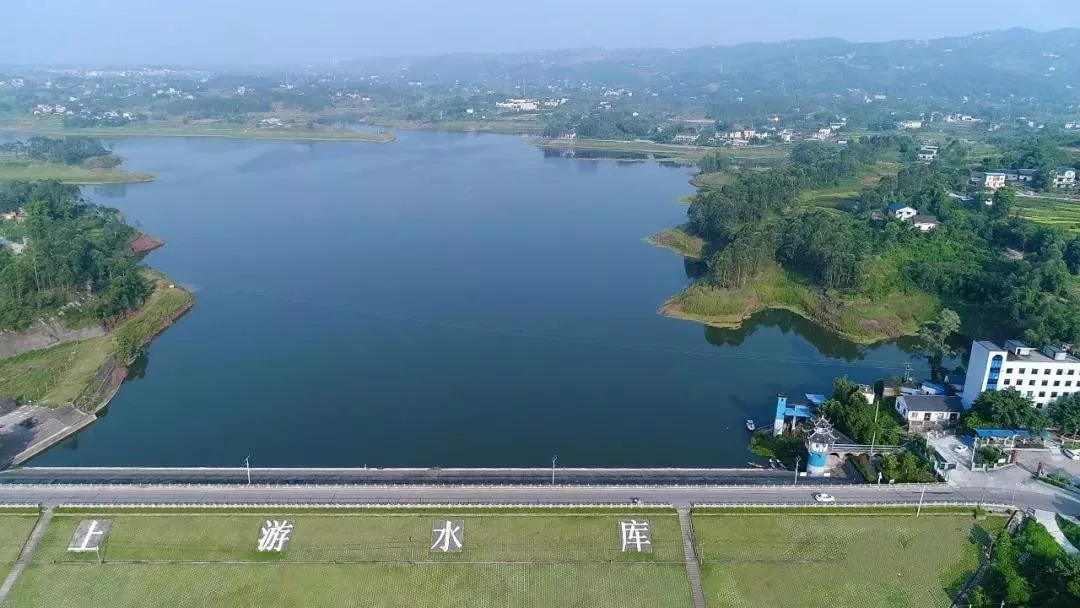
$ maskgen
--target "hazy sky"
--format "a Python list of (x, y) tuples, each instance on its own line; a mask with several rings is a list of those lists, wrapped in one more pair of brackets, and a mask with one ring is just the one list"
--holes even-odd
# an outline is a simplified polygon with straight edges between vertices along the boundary
[(47, 0), (0, 0), (0, 63), (104, 64), (115, 63), (261, 64), (324, 62), (337, 59), (474, 51), (509, 51), (597, 46), (612, 47), (729, 45), (741, 42), (836, 36), (858, 41), (934, 37), (1018, 26), (1041, 30), (1080, 25), (1077, 0), (741, 0)]

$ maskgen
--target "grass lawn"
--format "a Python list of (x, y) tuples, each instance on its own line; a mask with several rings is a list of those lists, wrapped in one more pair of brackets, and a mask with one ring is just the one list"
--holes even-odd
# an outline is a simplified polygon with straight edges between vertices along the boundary
[(56, 180), (73, 184), (93, 184), (147, 182), (155, 179), (154, 174), (125, 170), (118, 167), (92, 169), (77, 165), (21, 159), (0, 158), (0, 181), (15, 180)]
[(1080, 233), (1080, 201), (1070, 201), (1038, 197), (1017, 197), (1014, 206), (1015, 212), (1024, 218), (1042, 224), (1059, 228), (1075, 233)]
[(702, 571), (707, 603), (712, 608), (768, 606), (774, 608), (812, 606), (914, 608), (948, 607), (953, 594), (978, 567), (980, 549), (1004, 524), (1004, 517), (977, 522), (969, 515), (929, 515), (919, 518), (896, 515), (816, 515), (771, 513), (767, 514), (739, 514), (695, 515), (694, 524), (703, 564)]
[(683, 225), (666, 230), (646, 238), (647, 242), (656, 246), (668, 249), (686, 257), (700, 259), (705, 246), (705, 241), (699, 237), (688, 232), (687, 226)]
[[(295, 517), (296, 526), (289, 549), (274, 561), (357, 562), (472, 561), (527, 562), (610, 561), (682, 563), (684, 558), (676, 514), (664, 511), (636, 517), (649, 519), (653, 530), (655, 552), (642, 554), (620, 552), (618, 522), (623, 516), (614, 513), (599, 515), (470, 514), (466, 513), (411, 513), (316, 515), (301, 513)], [(267, 556), (254, 550), (259, 530), (267, 516), (256, 514), (121, 514), (104, 516), (114, 521), (103, 554), (105, 561), (267, 561)], [(34, 562), (94, 561), (94, 557), (66, 552), (67, 544), (78, 522), (91, 516), (60, 513), (54, 517), (36, 553)], [(467, 551), (459, 553), (434, 553), (430, 551), (432, 522), (444, 517), (463, 520)]]
[[(25, 570), (9, 601), (12, 607), (86, 608), (278, 606), (537, 606), (623, 607), (628, 606), (692, 606), (677, 518), (673, 512), (578, 514), (511, 512), (500, 514), (464, 511), (315, 514), (183, 513), (104, 513), (93, 516), (113, 520), (102, 557), (67, 553), (66, 547), (78, 523), (90, 515), (57, 513), (46, 532), (31, 565)], [(254, 551), (260, 527), (266, 517), (289, 518), (296, 522), (290, 546), (277, 558)], [(655, 549), (651, 555), (620, 552), (618, 520), (629, 517), (650, 519)], [(464, 549), (460, 554), (430, 552), (432, 522), (446, 518), (464, 521)]]
[(538, 607), (624, 608), (634, 606), (676, 608), (692, 606), (685, 568), (682, 564), (360, 564), (111, 564), (97, 565), (29, 565), (6, 604), (12, 608), (207, 608), (375, 607), (400, 608), (453, 607)]
[(29, 400), (44, 405), (63, 405), (72, 401), (81, 394), (107, 359), (117, 351), (116, 336), (118, 332), (128, 332), (140, 345), (148, 342), (155, 334), (164, 329), (179, 311), (191, 305), (195, 297), (191, 293), (179, 287), (169, 288), (169, 281), (157, 273), (148, 270), (147, 276), (154, 280), (157, 287), (147, 302), (136, 315), (120, 324), (112, 333), (104, 336), (30, 352), (0, 361), (0, 395)]
[(6, 513), (0, 509), (0, 582), (5, 577), (17, 558), (38, 519), (38, 513)]
[(870, 343), (916, 333), (920, 324), (932, 317), (938, 307), (937, 299), (926, 293), (896, 293), (879, 302), (847, 298), (812, 288), (801, 278), (786, 271), (778, 265), (772, 265), (761, 272), (759, 276), (742, 288), (719, 289), (698, 281), (664, 303), (659, 312), (667, 316), (700, 322), (715, 327), (736, 327), (756, 312), (768, 309), (787, 309), (850, 340), (861, 343)]

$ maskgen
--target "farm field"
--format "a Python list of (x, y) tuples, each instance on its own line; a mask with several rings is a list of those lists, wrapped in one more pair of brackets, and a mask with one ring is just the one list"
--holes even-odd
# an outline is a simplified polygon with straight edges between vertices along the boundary
[(836, 608), (868, 606), (926, 608), (949, 607), (952, 595), (978, 569), (980, 548), (1004, 526), (1004, 517), (977, 521), (967, 514), (925, 514), (918, 519), (910, 515), (782, 514), (770, 513), (754, 514), (695, 514), (694, 523), (701, 561), (705, 595), (709, 608), (827, 606)]
[[(691, 597), (676, 514), (668, 510), (631, 513), (438, 512), (332, 513), (136, 513), (56, 514), (9, 601), (13, 607), (71, 607), (294, 606), (691, 606)], [(85, 519), (108, 519), (112, 523), (100, 554), (67, 552), (74, 529)], [(627, 517), (651, 521), (653, 552), (622, 553), (618, 521)], [(261, 528), (267, 519), (288, 519), (295, 523), (290, 543), (282, 553), (259, 553), (256, 547)], [(433, 525), (445, 519), (463, 522), (463, 546), (460, 553), (431, 551)]]
[(1063, 229), (1073, 233), (1080, 233), (1080, 201), (1071, 201), (1052, 198), (1036, 197), (1017, 197), (1014, 204), (1017, 214), (1024, 218), (1038, 223)]

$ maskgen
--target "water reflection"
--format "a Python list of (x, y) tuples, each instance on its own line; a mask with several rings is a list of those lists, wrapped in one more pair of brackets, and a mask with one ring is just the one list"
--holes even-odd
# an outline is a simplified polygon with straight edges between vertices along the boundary
[(864, 359), (868, 353), (885, 345), (893, 345), (907, 353), (915, 353), (917, 346), (913, 338), (907, 337), (871, 345), (864, 345), (846, 340), (834, 333), (790, 311), (779, 309), (770, 309), (754, 314), (737, 328), (727, 328), (705, 327), (705, 338), (711, 345), (731, 347), (742, 345), (748, 337), (762, 327), (775, 327), (785, 334), (791, 333), (811, 343), (822, 355), (851, 362)]
[(149, 365), (149, 357), (148, 352), (143, 351), (128, 368), (128, 375), (125, 380), (128, 382), (144, 378)]
[(702, 260), (686, 257), (683, 258), (684, 271), (688, 279), (695, 280), (699, 279), (707, 273), (707, 264)]
[(127, 196), (127, 184), (104, 184), (102, 185), (94, 186), (93, 191), (94, 195), (110, 199), (121, 199)]

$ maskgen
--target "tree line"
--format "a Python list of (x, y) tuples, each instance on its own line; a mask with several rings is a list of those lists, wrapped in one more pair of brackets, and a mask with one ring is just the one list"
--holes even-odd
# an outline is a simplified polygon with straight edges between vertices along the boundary
[(21, 208), (26, 212), (26, 249), (17, 255), (8, 247), (0, 247), (0, 330), (21, 330), (42, 316), (59, 313), (70, 322), (86, 319), (101, 322), (118, 317), (143, 303), (151, 291), (151, 285), (139, 272), (138, 263), (129, 246), (137, 232), (124, 222), (118, 211), (81, 200), (78, 187), (52, 181), (38, 182), (14, 182), (0, 186), (0, 209)]
[(111, 155), (111, 151), (102, 144), (100, 140), (81, 136), (55, 138), (39, 136), (35, 136), (23, 141), (19, 141), (0, 143), (0, 153), (12, 154), (17, 157), (22, 156), (37, 160), (62, 163), (71, 165), (80, 164), (89, 159), (96, 157), (103, 157)]

